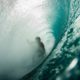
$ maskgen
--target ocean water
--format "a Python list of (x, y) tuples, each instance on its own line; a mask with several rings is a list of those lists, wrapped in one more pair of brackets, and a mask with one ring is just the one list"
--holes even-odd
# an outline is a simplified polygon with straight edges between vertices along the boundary
[[(80, 53), (80, 1), (79, 0), (70, 0), (70, 3), (68, 4), (69, 12), (68, 12), (68, 19), (66, 19), (67, 21), (66, 25), (64, 26), (66, 30), (65, 30), (64, 35), (63, 35), (61, 40), (59, 40), (59, 43), (56, 46), (55, 48), (53, 48), (52, 52), (50, 53), (50, 55), (47, 57), (47, 59), (37, 68), (29, 74), (24, 76), (22, 79), (22, 80), (71, 80), (72, 78), (73, 80), (79, 80), (80, 79), (80, 65), (79, 64), (80, 64), (80, 60), (77, 57), (79, 57), (79, 53)], [(58, 28), (60, 25), (56, 28), (55, 31), (56, 34), (54, 34), (58, 36), (59, 39), (58, 32), (56, 31), (56, 29), (58, 29)], [(70, 73), (67, 74), (66, 72), (68, 68), (70, 70)], [(78, 65), (76, 64), (75, 59), (78, 61), (79, 60), (79, 62)], [(65, 2), (66, 5), (68, 3), (68, 0), (66, 1), (66, 0), (63, 1)], [(74, 60), (74, 64), (70, 62), (72, 62), (72, 60)], [(76, 71), (78, 71), (79, 73), (78, 74), (76, 74)], [(63, 20), (64, 16), (62, 17)], [(59, 12), (62, 12), (62, 11), (59, 11)], [(58, 1), (57, 3), (60, 2)], [(58, 25), (57, 22), (56, 23)], [(63, 32), (63, 30), (61, 30)], [(68, 74), (70, 74), (69, 76)], [(64, 7), (63, 7), (64, 10)], [(64, 21), (62, 20), (62, 21)], [(63, 23), (65, 23), (63, 22)], [(76, 56), (78, 56), (76, 57)], [(72, 68), (72, 67), (74, 67)], [(71, 75), (71, 77), (70, 76)], [(74, 75), (76, 75), (74, 76)], [(61, 4), (62, 5), (62, 4)], [(66, 27), (65, 26), (66, 26)], [(71, 64), (70, 64), (71, 63)], [(69, 65), (70, 65), (70, 66)], [(69, 66), (69, 67), (68, 67)], [(67, 77), (66, 77), (67, 76)]]
[[(69, 9), (69, 0), (67, 3), (67, 0), (64, 1), (64, 0), (59, 1), (57, 0), (13, 0), (15, 1), (9, 0), (0, 0), (0, 66), (0, 79), (2, 80), (7, 79), (8, 80), (14, 79), (14, 80), (19, 78), (23, 76), (28, 73), (40, 64), (49, 54), (57, 42), (58, 42), (62, 35), (65, 29), (64, 25), (66, 25), (68, 17)], [(37, 50), (40, 50), (40, 46), (39, 45), (36, 41), (36, 37), (40, 37), (45, 47), (45, 55), (44, 57), (44, 52), (42, 56), (38, 56), (42, 54), (42, 53)], [(63, 28), (63, 32), (62, 30)], [(63, 5), (62, 3), (63, 2)]]
[[(23, 77), (23, 80), (30, 80), (28, 79), (35, 80), (53, 80), (58, 75), (56, 74), (61, 72), (60, 71), (65, 69), (67, 65), (64, 65), (66, 64), (70, 64), (65, 60), (65, 54), (63, 53), (67, 53), (68, 49), (67, 45), (72, 45), (73, 42), (74, 45), (75, 40), (80, 37), (80, 36), (76, 36), (76, 34), (79, 35), (79, 31), (77, 32), (75, 31), (79, 29), (78, 28), (72, 27), (73, 29), (70, 27), (73, 23), (74, 25), (76, 24), (75, 21), (78, 17), (80, 14), (80, 1), (78, 0), (13, 0), (0, 0), (0, 79), (3, 80), (18, 80), (18, 79)], [(40, 47), (36, 41), (36, 37), (40, 37), (43, 44), (44, 44), (45, 48), (45, 57), (44, 54), (40, 57), (39, 54), (42, 54), (37, 51), (38, 50), (40, 50)], [(62, 65), (63, 66), (59, 65), (63, 62), (63, 60), (65, 64)], [(73, 56), (69, 58), (69, 61), (70, 60), (75, 56)], [(57, 67), (61, 67), (59, 71)], [(70, 32), (71, 35), (69, 35), (69, 30), (71, 30)], [(72, 50), (69, 51), (70, 55)], [(74, 53), (78, 49), (75, 49)], [(57, 62), (60, 60), (60, 61), (58, 64)], [(73, 35), (70, 37), (69, 38), (67, 37)], [(70, 49), (73, 48), (72, 46)], [(27, 73), (32, 72), (29, 74)], [(24, 77), (22, 76), (27, 75)], [(74, 35), (75, 37), (75, 38), (73, 37)], [(77, 43), (79, 41), (78, 39)], [(67, 60), (68, 58), (68, 57), (66, 58)], [(52, 61), (52, 63), (49, 62)], [(43, 64), (40, 63), (44, 62), (43, 63)], [(41, 65), (41, 66), (38, 65), (42, 64)], [(45, 58), (45, 62), (44, 60)]]

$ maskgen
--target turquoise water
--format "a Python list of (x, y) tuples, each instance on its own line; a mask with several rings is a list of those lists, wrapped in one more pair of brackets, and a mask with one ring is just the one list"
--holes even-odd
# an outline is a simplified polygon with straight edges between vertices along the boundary
[[(70, 39), (75, 42), (74, 38), (74, 34), (76, 36), (75, 31), (78, 30), (74, 28), (74, 26), (72, 30), (70, 26), (74, 23), (74, 22), (80, 13), (80, 8), (79, 3), (80, 1), (76, 0), (13, 0), (15, 1), (10, 0), (4, 1), (6, 0), (0, 0), (0, 41), (0, 77), (1, 75), (0, 79), (2, 79), (4, 80), (4, 75), (7, 80), (15, 80), (20, 78), (34, 69), (35, 69), (29, 76), (34, 80), (51, 80), (51, 78), (57, 74), (54, 72), (59, 70), (56, 70), (58, 66), (58, 61), (60, 60), (59, 65), (61, 61), (62, 63), (64, 59), (64, 61), (65, 66), (67, 62), (66, 61), (63, 56), (65, 56), (64, 52), (65, 53), (68, 53), (68, 46), (67, 46)], [(42, 67), (36, 68), (41, 62), (42, 64), (43, 59), (45, 59), (44, 54), (41, 58), (39, 55), (40, 53), (37, 51), (37, 52), (35, 51), (41, 49), (40, 48), (37, 44), (36, 40), (35, 39), (36, 37), (40, 37), (42, 42), (44, 43), (46, 54), (45, 54), (47, 58), (43, 64)], [(69, 33), (72, 35), (69, 35), (67, 30), (71, 30), (72, 33)], [(64, 35), (65, 31), (66, 31), (67, 35)], [(58, 67), (65, 68), (63, 64), (63, 67), (60, 66)], [(53, 64), (52, 63), (53, 61), (57, 63)], [(57, 47), (56, 43), (60, 45)], [(50, 59), (51, 63), (48, 62)], [(53, 48), (56, 48), (54, 51)], [(72, 58), (73, 57), (69, 58), (71, 60)], [(69, 38), (68, 40), (68, 36), (70, 36)], [(73, 41), (72, 43), (69, 45), (72, 45)], [(34, 71), (38, 69), (38, 71)], [(67, 52), (66, 50), (67, 48)], [(59, 56), (59, 60), (58, 58)], [(67, 57), (66, 59), (68, 59)], [(27, 80), (29, 80), (28, 78)], [(61, 40), (62, 39), (64, 40)], [(66, 45), (63, 45), (64, 44)], [(57, 66), (54, 66), (55, 65)], [(53, 68), (54, 67), (56, 68)]]
[[(59, 9), (58, 16), (60, 12), (61, 13), (61, 17), (58, 17), (55, 24), (56, 26), (55, 28), (52, 26), (54, 29), (52, 30), (55, 30), (55, 34), (54, 34), (56, 37), (58, 41), (60, 36), (60, 38), (61, 38), (60, 35), (64, 32), (64, 29), (62, 28), (66, 28), (66, 30), (64, 34), (56, 47), (55, 48), (43, 63), (42, 65), (41, 65), (37, 68), (31, 73), (25, 76), (25, 78), (24, 76), (22, 80), (27, 80), (25, 79), (31, 80), (59, 80), (57, 79), (62, 80), (71, 80), (71, 79), (78, 80), (80, 79), (80, 67), (79, 67), (80, 62), (79, 62), (78, 66), (77, 64), (74, 69), (73, 68), (71, 73), (70, 73), (72, 77), (70, 78), (68, 77), (66, 72), (68, 65), (69, 67), (71, 62), (73, 62), (71, 61), (75, 59), (75, 57), (80, 61), (78, 58), (77, 57), (79, 57), (78, 55), (80, 52), (80, 0), (70, 0), (70, 2), (67, 1), (69, 0), (60, 0), (63, 1), (59, 4), (64, 4), (65, 2), (65, 6), (66, 6), (69, 11), (67, 16), (65, 15), (67, 14), (62, 14), (65, 12), (64, 8), (66, 7), (62, 7), (62, 10), (59, 6)], [(78, 70), (79, 74), (76, 75), (76, 73), (73, 71)], [(60, 27), (61, 25), (65, 25), (64, 26)], [(57, 75), (59, 77), (56, 79)], [(56, 1), (60, 2), (58, 0)], [(61, 32), (60, 33), (60, 34), (57, 33)], [(75, 73), (75, 77), (74, 74), (74, 72)], [(64, 6), (64, 5), (60, 5), (63, 6)], [(67, 3), (67, 7), (66, 5)], [(67, 78), (65, 77), (67, 76)]]

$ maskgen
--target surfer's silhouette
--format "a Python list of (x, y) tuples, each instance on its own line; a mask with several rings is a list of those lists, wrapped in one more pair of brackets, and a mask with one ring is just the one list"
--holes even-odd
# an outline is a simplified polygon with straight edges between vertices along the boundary
[(40, 38), (41, 37), (36, 37), (36, 42), (37, 42), (39, 46), (39, 50), (41, 54), (42, 52), (42, 55), (45, 54), (45, 48), (43, 43)]
[[(27, 41), (31, 47), (33, 51), (32, 52), (32, 59), (35, 63), (37, 59), (38, 65), (41, 60), (42, 63), (43, 59), (45, 59), (46, 55), (45, 47), (43, 42), (42, 42), (40, 37), (36, 37), (34, 41), (27, 40)], [(35, 64), (37, 64), (36, 62)], [(39, 62), (38, 61), (39, 59)]]

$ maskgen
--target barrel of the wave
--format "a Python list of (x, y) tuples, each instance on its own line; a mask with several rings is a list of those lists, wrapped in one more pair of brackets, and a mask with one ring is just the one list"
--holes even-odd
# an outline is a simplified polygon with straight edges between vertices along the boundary
[[(56, 32), (59, 27), (60, 31), (56, 34), (60, 34), (62, 28), (61, 28), (62, 26), (60, 24), (64, 23), (66, 18), (64, 14), (64, 16), (63, 20), (60, 19), (62, 18), (61, 14), (62, 13), (65, 14), (66, 14), (64, 10), (66, 9), (65, 6), (60, 5), (62, 4), (61, 1), (63, 1), (65, 4), (64, 0), (59, 1), (58, 2), (54, 0), (53, 1), (45, 0), (13, 0), (15, 1), (10, 0), (4, 1), (6, 0), (1, 0), (0, 5), (1, 3), (0, 8), (1, 8), (0, 11), (1, 12), (0, 17), (0, 66), (0, 76), (2, 79), (1, 75), (5, 76), (6, 78), (6, 80), (11, 80), (13, 78), (14, 80), (18, 79), (28, 73), (39, 65), (45, 57), (44, 55), (44, 53), (42, 57), (38, 56), (39, 52), (36, 53), (36, 49), (37, 50), (39, 46), (37, 48), (37, 43), (34, 41), (36, 37), (40, 37), (41, 41), (44, 45), (45, 50), (47, 55), (49, 54), (54, 46), (56, 37), (54, 33), (55, 32)], [(60, 22), (57, 24), (61, 26), (56, 27), (55, 23), (59, 22), (60, 20)], [(34, 46), (32, 47), (33, 44), (29, 44), (28, 41), (35, 43), (34, 44)], [(55, 27), (56, 31), (52, 28)], [(58, 12), (61, 10), (61, 13), (60, 13)], [(34, 58), (35, 56), (35, 60)], [(63, 7), (65, 8), (62, 8)]]
[[(66, 24), (68, 19), (69, 5), (69, 1), (64, 1), (65, 0), (57, 1), (59, 0), (54, 1), (56, 0), (51, 1), (47, 0), (43, 0), (40, 2), (41, 1), (36, 1), (38, 2), (37, 4), (39, 5), (34, 5), (37, 7), (34, 7), (30, 10), (32, 11), (29, 11), (31, 22), (29, 22), (29, 24), (32, 28), (31, 27), (31, 32), (33, 32), (32, 36), (35, 38), (38, 36), (40, 37), (42, 42), (44, 43), (45, 49), (47, 55), (51, 52), (55, 45), (55, 43), (57, 43), (61, 38), (65, 30)], [(63, 2), (63, 5), (61, 5), (62, 3)], [(31, 16), (32, 14), (32, 18)]]

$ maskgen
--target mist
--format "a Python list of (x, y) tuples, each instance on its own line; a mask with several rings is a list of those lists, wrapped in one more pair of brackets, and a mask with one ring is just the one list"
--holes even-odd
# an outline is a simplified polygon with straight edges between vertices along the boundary
[[(55, 42), (59, 40), (58, 35), (60, 38), (63, 32), (61, 32), (62, 28), (64, 32), (64, 30), (63, 26), (66, 24), (66, 19), (68, 14), (68, 9), (67, 9), (70, 6), (65, 6), (65, 2), (63, 3), (63, 7), (67, 7), (63, 9), (62, 9), (61, 5), (60, 1), (57, 0), (22, 0), (4, 0), (0, 0), (0, 75), (1, 79), (3, 79), (2, 76), (6, 76), (6, 79), (9, 80), (13, 79), (15, 80), (23, 76), (28, 73), (42, 62), (45, 58), (50, 52), (53, 48), (55, 44)], [(36, 37), (40, 37), (45, 47), (45, 55), (39, 56), (40, 52), (36, 52), (40, 47), (38, 46), (36, 41), (35, 40)], [(63, 13), (64, 17), (62, 18), (62, 15)], [(62, 11), (59, 13), (60, 9)], [(62, 19), (63, 20), (61, 22), (60, 19)], [(57, 1), (58, 1), (59, 4), (57, 4)], [(57, 22), (59, 22), (58, 24), (57, 26)], [(62, 24), (64, 22), (65, 24)], [(65, 9), (67, 10), (66, 12)], [(64, 0), (60, 0), (62, 1)], [(60, 25), (61, 24), (61, 27)]]

